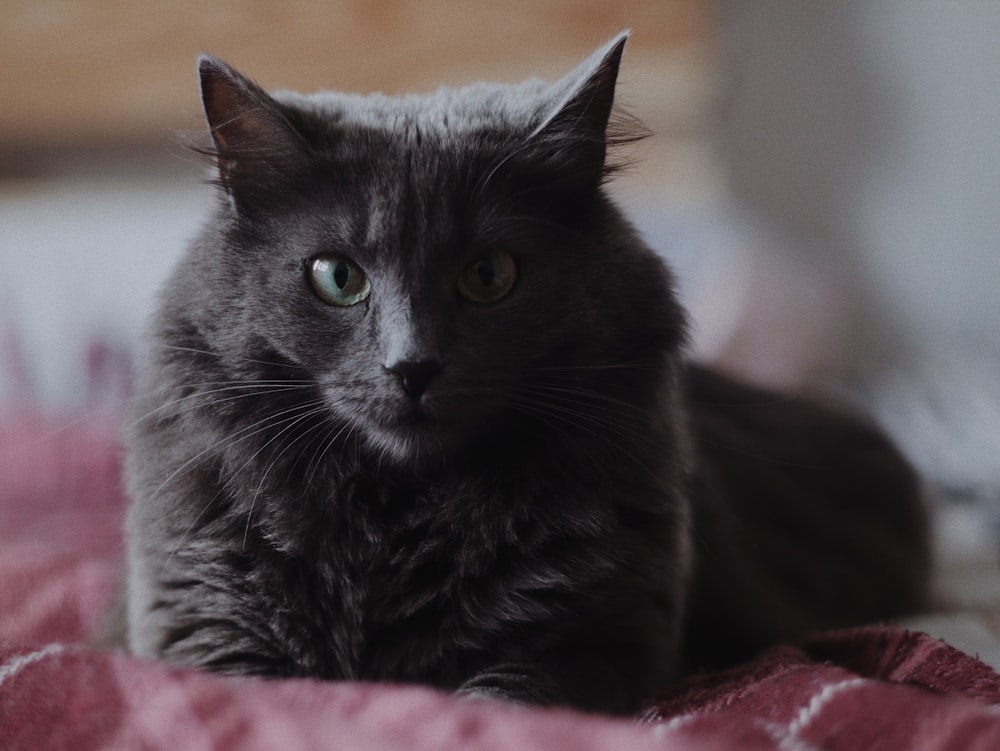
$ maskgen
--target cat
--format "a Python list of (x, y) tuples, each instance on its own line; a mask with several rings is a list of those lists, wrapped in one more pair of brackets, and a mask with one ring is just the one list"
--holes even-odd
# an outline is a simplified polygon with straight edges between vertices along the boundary
[(686, 362), (687, 323), (670, 272), (608, 197), (604, 185), (616, 167), (614, 146), (638, 132), (612, 105), (626, 34), (622, 33), (556, 83), (486, 84), (409, 96), (267, 93), (225, 63), (204, 55), (198, 64), (219, 198), (214, 214), (167, 282), (155, 315), (126, 436), (127, 644), (134, 653), (230, 674), (417, 682), (461, 693), (613, 713), (630, 713), (682, 673), (743, 659), (769, 643), (814, 629), (888, 617), (924, 606), (928, 560), (925, 519), (915, 475), (889, 442), (864, 421), (804, 400), (755, 390)]

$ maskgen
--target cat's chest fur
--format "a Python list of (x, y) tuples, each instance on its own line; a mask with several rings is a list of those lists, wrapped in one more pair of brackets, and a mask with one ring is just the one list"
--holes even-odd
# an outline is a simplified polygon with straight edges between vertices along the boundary
[[(245, 544), (253, 562), (245, 582), (260, 608), (243, 614), (246, 629), (271, 634), (286, 657), (286, 672), (332, 678), (417, 680), (452, 686), (476, 663), (488, 664), (499, 653), (516, 657), (518, 646), (510, 634), (520, 625), (526, 634), (548, 632), (577, 595), (613, 576), (616, 566), (603, 558), (618, 522), (610, 508), (574, 522), (564, 494), (577, 492), (573, 504), (587, 509), (589, 492), (571, 486), (558, 495), (544, 485), (451, 477), (397, 479), (385, 472), (348, 474), (331, 487), (268, 498)], [(296, 496), (308, 506), (308, 535), (302, 526), (303, 506), (286, 515)]]

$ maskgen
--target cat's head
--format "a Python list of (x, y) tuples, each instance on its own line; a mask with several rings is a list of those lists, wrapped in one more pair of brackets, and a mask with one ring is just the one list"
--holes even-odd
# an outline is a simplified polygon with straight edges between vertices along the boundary
[(480, 85), (419, 96), (267, 93), (219, 60), (200, 59), (203, 100), (214, 144), (212, 154), (223, 201), (219, 213), (193, 250), (172, 292), (175, 309), (190, 317), (222, 361), (245, 374), (248, 363), (282, 360), (315, 382), (331, 418), (387, 455), (403, 463), (436, 453), (458, 451), (521, 420), (594, 430), (583, 413), (588, 399), (608, 398), (614, 381), (630, 389), (627, 366), (637, 373), (659, 370), (678, 348), (683, 325), (666, 272), (606, 197), (601, 185), (608, 173), (609, 121), (625, 35), (620, 35), (555, 84)]

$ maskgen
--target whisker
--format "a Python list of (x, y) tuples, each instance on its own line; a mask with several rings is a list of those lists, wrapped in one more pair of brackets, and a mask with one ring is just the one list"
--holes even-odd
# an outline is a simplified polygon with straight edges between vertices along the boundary
[[(236, 472), (238, 474), (255, 461), (257, 457), (283, 435), (294, 428), (302, 422), (309, 419), (317, 414), (322, 414), (325, 410), (323, 405), (317, 406), (313, 405), (311, 409), (295, 417), (284, 428), (258, 448)], [(245, 549), (252, 520), (253, 511), (257, 500), (271, 471), (275, 467), (282, 455), (288, 451), (297, 441), (299, 437), (295, 437), (292, 441), (279, 451), (269, 464), (261, 476), (247, 512), (247, 522), (244, 530), (243, 549)]]
[(233, 434), (204, 448), (179, 466), (167, 476), (153, 492), (150, 497), (156, 497), (173, 479), (207, 454), (220, 448), (228, 447), (242, 442), (283, 422), (275, 419), (302, 410), (306, 405), (310, 408), (321, 402), (317, 401), (303, 405), (297, 405), (277, 413), (269, 415), (242, 428)]
[[(643, 449), (642, 444), (636, 444), (633, 433), (581, 412), (538, 400), (513, 397), (509, 401), (515, 408), (541, 418), (549, 418), (569, 427), (573, 431), (560, 430), (565, 436), (578, 432), (596, 439), (611, 448), (616, 454), (626, 457), (652, 476), (653, 473), (649, 465), (632, 452), (626, 449), (629, 444)], [(625, 440), (619, 441), (613, 440), (614, 435)], [(657, 458), (650, 453), (649, 460), (653, 461)], [(597, 428), (604, 428), (607, 432), (603, 432)]]
[(266, 386), (273, 385), (299, 385), (316, 384), (313, 379), (265, 379), (251, 378), (249, 379), (239, 379), (192, 382), (185, 382), (178, 384), (173, 383), (156, 387), (148, 390), (152, 393), (175, 390), (180, 387), (189, 388), (197, 388), (237, 386), (250, 387), (260, 385)]
[(531, 366), (526, 368), (526, 372), (570, 373), (601, 370), (634, 370), (648, 372), (661, 372), (660, 368), (648, 362), (637, 361), (635, 362), (584, 364), (540, 366)]
[(653, 410), (646, 409), (625, 400), (592, 390), (547, 384), (533, 383), (529, 386), (522, 386), (521, 390), (530, 392), (536, 395), (554, 399), (600, 411), (615, 416), (632, 419), (644, 419), (656, 414)]
[[(335, 423), (329, 426), (325, 434), (328, 437), (321, 440), (319, 447), (306, 467), (307, 472), (305, 480), (305, 486), (310, 486), (314, 477), (326, 455), (340, 437), (346, 430), (353, 431), (349, 423), (346, 422), (342, 425)], [(348, 439), (351, 433), (348, 432)]]
[(570, 408), (579, 409), (592, 418), (606, 421), (610, 423), (625, 421), (632, 423), (644, 422), (657, 415), (654, 411), (647, 409), (627, 400), (599, 391), (564, 383), (549, 383), (533, 381), (518, 385), (518, 390), (523, 394)]
[(166, 569), (175, 556), (181, 550), (200, 520), (212, 505), (221, 495), (223, 491), (220, 488), (202, 507), (198, 513), (188, 526), (182, 536), (172, 548), (169, 554), (160, 567), (161, 571)]
[[(216, 351), (168, 344), (161, 343), (152, 345), (158, 348), (204, 355), (216, 358), (221, 360), (222, 355)], [(279, 367), (289, 367), (299, 369), (306, 369), (302, 366), (291, 362), (271, 361), (252, 358), (238, 358), (241, 362), (258, 364)]]
[[(509, 403), (522, 408), (530, 408), (537, 413), (543, 413), (547, 416), (557, 419), (564, 423), (593, 436), (610, 442), (608, 436), (596, 430), (596, 428), (609, 427), (607, 422), (591, 416), (581, 411), (575, 410), (535, 399), (519, 397), (514, 396), (509, 399)], [(619, 435), (626, 435), (622, 431)]]
[[(611, 420), (590, 413), (584, 410), (544, 401), (534, 401), (535, 406), (548, 410), (550, 414), (563, 416), (581, 429), (608, 440), (607, 436), (602, 433), (596, 432), (596, 429), (602, 429), (614, 435), (627, 440), (633, 438), (633, 433)], [(591, 425), (594, 430), (588, 429), (587, 424)]]
[(165, 403), (147, 412), (129, 423), (127, 427), (132, 428), (161, 412), (168, 410), (184, 402), (196, 402), (208, 395), (233, 391), (244, 391), (249, 388), (255, 388), (259, 387), (264, 390), (253, 391), (249, 393), (241, 393), (234, 396), (210, 400), (205, 406), (210, 406), (252, 397), (257, 397), (309, 388), (315, 384), (309, 381), (305, 381), (300, 383), (288, 384), (281, 382), (254, 382), (199, 391), (175, 399)]
[[(200, 520), (215, 501), (219, 498), (224, 490), (220, 489), (203, 506), (174, 546), (163, 565), (165, 567), (183, 547)], [(253, 427), (269, 422), (276, 417), (306, 408), (309, 410), (308, 414), (299, 416), (304, 418), (322, 410), (322, 403), (318, 400), (267, 417), (248, 427)], [(185, 463), (179, 470), (195, 461), (208, 451), (237, 443), (267, 429), (268, 426), (252, 434), (236, 440), (231, 440), (233, 436), (223, 441), (217, 442)], [(261, 448), (254, 456), (240, 467), (239, 472), (246, 468), (259, 453)], [(154, 497), (163, 486), (172, 479), (171, 475), (154, 493)], [(298, 419), (296, 416), (273, 424), (275, 425)]]
[[(580, 426), (573, 420), (562, 415), (551, 413), (542, 405), (529, 401), (511, 402), (514, 408), (526, 414), (531, 415), (540, 420), (554, 430), (568, 438), (574, 438), (580, 430), (607, 443), (618, 450), (619, 446), (605, 436), (601, 434)], [(592, 466), (598, 466), (607, 458), (597, 456), (587, 447), (576, 441), (576, 449), (581, 450)]]

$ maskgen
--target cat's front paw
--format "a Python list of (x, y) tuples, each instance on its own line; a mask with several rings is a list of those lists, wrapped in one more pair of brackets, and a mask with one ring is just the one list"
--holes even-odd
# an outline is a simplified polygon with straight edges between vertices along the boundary
[(498, 665), (475, 675), (462, 684), (456, 692), (460, 696), (471, 699), (501, 700), (512, 704), (542, 706), (558, 704), (563, 702), (564, 698), (556, 683), (551, 679), (524, 665), (511, 663)]

